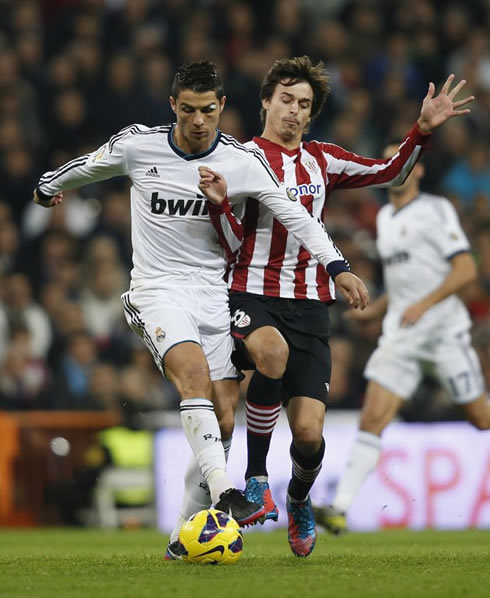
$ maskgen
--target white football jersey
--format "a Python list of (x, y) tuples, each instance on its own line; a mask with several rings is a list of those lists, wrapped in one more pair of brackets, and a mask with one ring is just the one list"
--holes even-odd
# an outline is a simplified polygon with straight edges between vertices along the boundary
[[(331, 263), (334, 270), (347, 268), (343, 256), (335, 246), (319, 221), (311, 217), (301, 203), (290, 198), (261, 153), (247, 149), (233, 138), (218, 131), (216, 138), (208, 150), (200, 154), (185, 154), (173, 142), (174, 125), (149, 128), (142, 125), (132, 125), (122, 130), (96, 151), (75, 159), (54, 171), (45, 173), (40, 179), (38, 190), (46, 196), (52, 196), (58, 192), (115, 176), (126, 175), (132, 179), (131, 201), (133, 260), (132, 281), (154, 286), (169, 280), (187, 279), (194, 274), (212, 285), (222, 280), (226, 265), (226, 254), (219, 242), (217, 233), (210, 220), (206, 198), (200, 192), (198, 166), (205, 165), (225, 176), (228, 186), (228, 196), (232, 205), (238, 204), (247, 197), (254, 197), (269, 208), (276, 218), (326, 267)], [(234, 234), (232, 219), (223, 218), (223, 225)]]
[[(457, 254), (471, 250), (468, 240), (462, 229), (455, 209), (447, 199), (426, 193), (422, 193), (397, 211), (390, 202), (380, 210), (377, 217), (377, 248), (383, 264), (383, 271), (388, 300), (388, 310), (383, 322), (383, 335), (391, 336), (400, 328), (400, 319), (406, 308), (422, 299), (442, 284), (451, 269), (450, 259)], [(451, 295), (430, 308), (412, 328), (414, 333), (436, 333), (438, 329), (458, 333), (469, 329), (471, 325), (470, 317), (462, 301), (455, 295)]]

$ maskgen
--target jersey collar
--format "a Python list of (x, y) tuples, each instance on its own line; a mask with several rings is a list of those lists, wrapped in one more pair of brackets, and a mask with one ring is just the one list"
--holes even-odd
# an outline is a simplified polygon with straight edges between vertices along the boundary
[(296, 156), (300, 153), (301, 149), (301, 145), (297, 148), (290, 150), (281, 145), (271, 141), (262, 137), (254, 136), (253, 140), (258, 146), (265, 150), (274, 150), (279, 151), (287, 155), (292, 157)]
[(175, 122), (169, 130), (168, 135), (168, 142), (171, 149), (180, 157), (188, 161), (192, 160), (199, 159), (208, 155), (214, 151), (218, 143), (221, 136), (221, 132), (218, 128), (216, 136), (211, 145), (206, 151), (200, 153), (194, 154), (188, 154), (184, 152), (174, 143), (173, 136), (174, 131), (175, 127)]
[(418, 192), (415, 196), (406, 203), (400, 207), (395, 209), (393, 205), (394, 210), (393, 210), (392, 214), (393, 218), (395, 216), (401, 211), (405, 208), (410, 205), (416, 200), (420, 197), (421, 194), (419, 193)]

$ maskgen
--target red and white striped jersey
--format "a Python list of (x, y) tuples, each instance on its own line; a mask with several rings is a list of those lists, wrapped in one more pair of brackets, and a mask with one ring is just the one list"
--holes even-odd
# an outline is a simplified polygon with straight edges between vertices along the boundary
[[(261, 149), (279, 180), (284, 183), (290, 196), (294, 195), (315, 218), (323, 221), (326, 202), (331, 192), (335, 189), (371, 186), (382, 187), (401, 185), (420, 156), (429, 137), (421, 134), (415, 124), (408, 134), (395, 155), (386, 160), (361, 157), (334, 144), (315, 141), (301, 143), (300, 148), (289, 150), (262, 137), (255, 137), (245, 146)], [(335, 287), (328, 273), (273, 215), (269, 210), (254, 199), (248, 198), (241, 222), (244, 238), (230, 266), (229, 285), (230, 290), (284, 298), (313, 299), (329, 302), (335, 300)]]

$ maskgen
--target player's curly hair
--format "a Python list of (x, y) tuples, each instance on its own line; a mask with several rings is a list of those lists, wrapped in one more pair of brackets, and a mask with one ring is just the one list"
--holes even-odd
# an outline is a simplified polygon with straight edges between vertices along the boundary
[[(325, 69), (324, 63), (320, 60), (315, 66), (307, 55), (300, 57), (296, 57), (289, 59), (280, 59), (275, 61), (263, 80), (260, 92), (260, 96), (261, 100), (267, 99), (271, 98), (277, 85), (280, 83), (287, 86), (293, 85), (299, 82), (306, 82), (311, 85), (313, 92), (312, 106), (310, 120), (312, 121), (320, 112), (324, 104), (330, 90), (328, 74)], [(265, 126), (266, 112), (262, 107), (261, 112), (261, 117), (262, 125)]]
[(224, 93), (223, 83), (214, 63), (206, 59), (183, 64), (177, 71), (174, 77), (171, 89), (171, 95), (176, 99), (182, 89), (187, 89), (197, 93), (204, 93), (210, 91), (214, 91), (219, 100), (223, 97)]

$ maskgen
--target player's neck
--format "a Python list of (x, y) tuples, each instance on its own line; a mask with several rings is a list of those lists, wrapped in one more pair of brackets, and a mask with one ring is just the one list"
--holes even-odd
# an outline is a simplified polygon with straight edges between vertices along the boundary
[(216, 138), (217, 131), (215, 131), (215, 134), (212, 138), (211, 143), (199, 143), (197, 142), (193, 143), (183, 135), (177, 124), (173, 131), (172, 136), (172, 140), (175, 146), (181, 151), (186, 154), (193, 155), (202, 153), (207, 151), (213, 144)]
[(411, 188), (406, 190), (401, 193), (399, 193), (394, 190), (389, 190), (388, 193), (389, 200), (396, 210), (400, 209), (418, 196), (421, 191), (417, 188)]
[(301, 141), (301, 136), (290, 140), (286, 139), (277, 133), (271, 128), (266, 126), (261, 135), (261, 137), (281, 146), (289, 150), (295, 150), (299, 148)]

